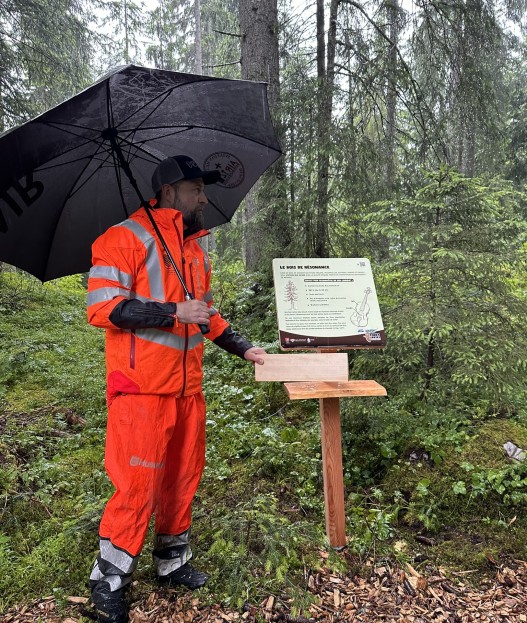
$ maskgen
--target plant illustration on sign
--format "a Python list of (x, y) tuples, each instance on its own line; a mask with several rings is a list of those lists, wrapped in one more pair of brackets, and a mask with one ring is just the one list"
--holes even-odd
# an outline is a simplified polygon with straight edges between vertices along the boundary
[(297, 287), (290, 279), (285, 286), (285, 300), (290, 303), (290, 308), (295, 310), (295, 302), (298, 300)]

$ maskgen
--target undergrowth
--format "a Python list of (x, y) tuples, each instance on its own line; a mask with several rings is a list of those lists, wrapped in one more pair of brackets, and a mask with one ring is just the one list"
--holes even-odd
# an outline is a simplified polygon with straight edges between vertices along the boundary
[[(319, 556), (326, 548), (318, 407), (315, 401), (289, 401), (280, 383), (255, 383), (252, 366), (208, 344), (206, 348), (204, 389), (208, 405), (207, 464), (194, 507), (193, 534), (197, 563), (211, 574), (211, 581), (199, 598), (240, 608), (245, 602), (257, 603), (270, 594), (292, 601), (299, 612), (312, 598), (305, 588), (305, 571), (326, 563), (343, 573), (355, 573), (362, 565), (381, 557), (396, 556), (417, 566), (430, 564), (474, 569), (488, 574), (488, 558), (527, 558), (526, 463), (508, 460), (502, 445), (508, 441), (527, 449), (527, 424), (521, 404), (510, 414), (490, 409), (488, 404), (468, 404), (452, 399), (417, 403), (411, 387), (401, 388), (387, 378), (389, 399), (342, 400), (342, 427), (349, 558)], [(97, 549), (97, 528), (102, 509), (112, 490), (103, 466), (105, 428), (103, 332), (88, 326), (85, 317), (85, 293), (80, 278), (69, 278), (45, 285), (12, 272), (0, 274), (0, 612), (11, 605), (53, 593), (60, 600), (70, 594), (88, 595), (87, 580)], [(258, 276), (246, 276), (237, 284), (237, 267), (222, 271), (221, 310), (236, 328), (272, 352), (278, 352), (272, 321), (274, 314), (272, 298), (261, 292)], [(154, 585), (150, 536), (136, 576), (143, 591)], [(363, 360), (356, 370), (366, 370)]]

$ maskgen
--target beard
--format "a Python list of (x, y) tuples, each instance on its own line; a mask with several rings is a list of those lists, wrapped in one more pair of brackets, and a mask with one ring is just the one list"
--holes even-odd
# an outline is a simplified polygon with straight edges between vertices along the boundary
[(193, 232), (198, 231), (204, 228), (204, 223), (203, 210), (199, 209), (191, 213), (183, 214), (183, 222), (186, 228), (189, 232)]
[(177, 197), (174, 208), (182, 212), (184, 227), (187, 233), (192, 233), (200, 230), (204, 228), (203, 206), (199, 206), (190, 212)]

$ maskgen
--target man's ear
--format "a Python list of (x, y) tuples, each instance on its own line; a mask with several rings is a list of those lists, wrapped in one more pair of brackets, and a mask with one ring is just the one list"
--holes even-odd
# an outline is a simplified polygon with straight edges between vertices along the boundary
[(169, 201), (171, 196), (171, 192), (174, 190), (170, 184), (163, 184), (161, 188), (161, 199), (164, 200), (163, 202)]

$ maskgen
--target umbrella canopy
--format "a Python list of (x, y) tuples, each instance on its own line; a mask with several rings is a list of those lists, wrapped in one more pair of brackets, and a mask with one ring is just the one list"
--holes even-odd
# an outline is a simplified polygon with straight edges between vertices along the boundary
[(0, 260), (23, 269), (44, 281), (90, 270), (92, 242), (110, 226), (123, 220), (140, 206), (140, 198), (151, 198), (151, 176), (158, 163), (169, 155), (184, 154), (193, 158), (201, 168), (220, 170), (222, 180), (206, 188), (209, 202), (204, 211), (205, 225), (209, 228), (229, 221), (243, 198), (261, 175), (282, 154), (270, 118), (265, 84), (173, 72), (129, 65), (112, 72), (79, 94), (32, 120), (0, 135)]

